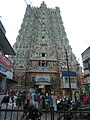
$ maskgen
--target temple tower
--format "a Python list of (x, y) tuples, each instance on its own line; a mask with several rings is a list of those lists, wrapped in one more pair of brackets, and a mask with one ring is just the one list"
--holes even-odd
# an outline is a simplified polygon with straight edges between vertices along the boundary
[[(66, 94), (66, 92), (69, 87), (68, 85), (65, 85), (65, 80), (68, 81), (66, 75), (66, 79), (63, 75), (62, 77), (63, 72), (67, 71), (67, 58), (68, 57), (68, 61), (69, 71), (76, 73), (76, 64), (78, 63), (70, 45), (69, 46), (69, 41), (66, 34), (61, 15), (60, 10), (58, 7), (54, 8), (47, 8), (46, 4), (43, 1), (40, 7), (32, 7), (28, 5), (27, 6), (21, 27), (15, 43), (13, 47), (16, 52), (16, 56), (12, 57), (13, 59), (14, 64), (13, 68), (14, 70), (14, 76), (18, 83), (15, 88), (22, 89), (27, 89), (29, 90), (34, 88), (40, 92), (54, 91), (58, 91), (58, 90), (62, 91), (62, 93)], [(77, 82), (76, 75), (71, 78), (71, 82), (75, 83), (74, 87), (71, 89), (74, 90), (77, 88)], [(67, 51), (68, 55), (68, 56), (65, 55)]]

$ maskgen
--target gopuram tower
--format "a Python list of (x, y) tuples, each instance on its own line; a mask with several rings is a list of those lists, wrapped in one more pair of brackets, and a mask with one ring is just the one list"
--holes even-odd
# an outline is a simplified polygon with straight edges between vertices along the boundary
[[(13, 62), (14, 77), (17, 81), (18, 82), (16, 86), (15, 85), (15, 89), (24, 90), (31, 90), (33, 89), (44, 93), (50, 91), (60, 91), (63, 95), (67, 95), (70, 89), (71, 89), (72, 92), (76, 90), (78, 88), (77, 84), (78, 82), (76, 74), (77, 70), (77, 63), (78, 63), (74, 54), (73, 54), (71, 46), (69, 45), (69, 41), (66, 34), (59, 8), (58, 7), (54, 8), (47, 8), (46, 4), (43, 1), (40, 7), (32, 7), (28, 5), (27, 6), (26, 10), (20, 30), (13, 47), (16, 52), (16, 56), (12, 56)], [(69, 85), (69, 81), (70, 79), (70, 83)]]

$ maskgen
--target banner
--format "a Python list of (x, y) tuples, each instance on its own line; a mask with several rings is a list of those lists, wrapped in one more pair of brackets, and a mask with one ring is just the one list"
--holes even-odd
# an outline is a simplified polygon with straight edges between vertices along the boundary
[(5, 76), (9, 79), (12, 79), (13, 77), (13, 71), (9, 70), (11, 69), (6, 68), (2, 65), (0, 63), (0, 73), (3, 73), (5, 75), (7, 75)]
[(50, 76), (36, 76), (36, 81), (39, 82), (50, 82)]
[(0, 62), (6, 67), (10, 69), (12, 69), (12, 63), (1, 51), (0, 54)]

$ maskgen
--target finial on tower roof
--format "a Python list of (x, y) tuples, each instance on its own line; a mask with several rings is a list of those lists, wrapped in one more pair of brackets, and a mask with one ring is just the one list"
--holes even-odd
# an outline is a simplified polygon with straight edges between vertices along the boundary
[(46, 7), (46, 5), (44, 1), (41, 3), (41, 7), (47, 8)]

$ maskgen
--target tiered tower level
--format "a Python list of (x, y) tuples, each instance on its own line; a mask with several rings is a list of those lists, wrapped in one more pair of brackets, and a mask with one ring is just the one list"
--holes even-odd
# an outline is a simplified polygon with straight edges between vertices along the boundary
[(21, 27), (15, 43), (14, 46), (13, 46), (16, 52), (16, 56), (13, 57), (14, 67), (13, 65), (14, 72), (14, 76), (18, 83), (17, 85), (18, 89), (29, 89), (27, 88), (43, 89), (42, 91), (54, 90), (58, 90), (59, 85), (59, 73), (64, 70), (65, 71), (66, 70), (67, 72), (67, 67), (66, 54), (65, 50), (67, 50), (68, 54), (68, 59), (69, 69), (73, 71), (76, 71), (76, 67), (77, 61), (75, 55), (73, 54), (71, 46), (69, 45), (69, 41), (67, 38), (67, 37), (63, 23), (62, 18), (60, 14), (60, 10), (58, 7), (51, 9), (53, 8), (47, 8), (46, 4), (44, 2), (39, 6), (41, 7), (32, 7), (28, 5), (27, 6), (23, 21), (21, 25)]

